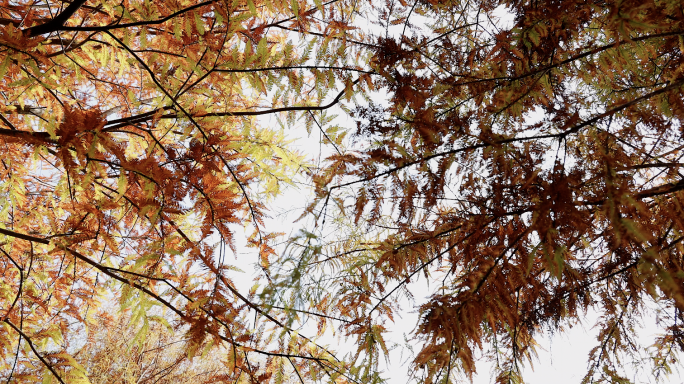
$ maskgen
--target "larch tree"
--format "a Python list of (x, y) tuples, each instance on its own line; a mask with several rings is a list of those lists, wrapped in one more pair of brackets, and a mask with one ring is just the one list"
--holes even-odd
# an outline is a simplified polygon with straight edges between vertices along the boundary
[[(279, 261), (273, 299), (289, 303), (312, 303), (311, 312), (324, 313), (358, 344), (352, 367), (368, 382), (379, 379), (377, 370), (388, 350), (387, 333), (411, 299), (421, 315), (408, 343), (413, 349), (413, 380), (425, 383), (457, 383), (458, 372), (471, 377), (480, 358), (493, 363), (496, 383), (523, 383), (523, 367), (535, 360), (537, 340), (545, 331), (560, 332), (582, 320), (588, 312), (597, 314), (597, 341), (589, 356), (584, 382), (631, 382), (631, 365), (644, 371), (654, 381), (665, 381), (674, 367), (683, 367), (679, 356), (684, 349), (684, 177), (682, 173), (684, 150), (684, 7), (680, 0), (536, 0), (532, 1), (446, 0), (389, 1), (374, 4), (383, 33), (376, 39), (370, 64), (381, 78), (374, 83), (389, 99), (356, 107), (353, 113), (358, 125), (350, 140), (355, 150), (329, 156), (327, 166), (315, 175), (317, 199), (308, 209), (316, 224), (293, 241)], [(639, 321), (656, 323), (661, 332), (649, 345), (638, 344)], [(415, 281), (430, 281), (429, 297), (415, 295)]]
[[(1, 0), (0, 5), (0, 258), (0, 373), (6, 382), (86, 382), (99, 376), (74, 359), (98, 348), (82, 345), (90, 329), (98, 329), (98, 307), (115, 299), (126, 312), (140, 348), (166, 322), (186, 340), (184, 353), (191, 357), (219, 347), (222, 368), (204, 379), (215, 382), (269, 382), (325, 376), (333, 379), (347, 374), (345, 364), (306, 336), (293, 331), (276, 310), (263, 306), (253, 292), (237, 288), (227, 275), (231, 267), (226, 257), (235, 250), (235, 236), (247, 228), (246, 242), (254, 248), (266, 279), (276, 237), (263, 223), (269, 212), (267, 204), (308, 165), (302, 154), (292, 150), (281, 127), (303, 118), (313, 128), (326, 121), (325, 110), (369, 83), (362, 32), (349, 26), (359, 5), (353, 0), (314, 1), (208, 0), (137, 1), (25, 1)], [(277, 115), (281, 125), (263, 125), (258, 116)], [(327, 140), (341, 141), (341, 135), (326, 131)]]

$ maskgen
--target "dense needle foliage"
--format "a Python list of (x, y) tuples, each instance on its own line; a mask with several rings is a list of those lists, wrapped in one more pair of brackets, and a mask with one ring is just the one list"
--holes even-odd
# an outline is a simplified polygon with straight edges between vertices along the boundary
[[(292, 151), (281, 127), (260, 125), (257, 116), (275, 114), (283, 125), (306, 113), (307, 124), (326, 123), (325, 110), (339, 101), (366, 72), (355, 64), (359, 51), (347, 46), (346, 39), (363, 38), (346, 31), (354, 2), (182, 1), (4, 1), (0, 2), (0, 96), (2, 100), (0, 138), (0, 273), (3, 282), (0, 291), (0, 374), (5, 381), (87, 382), (91, 367), (81, 368), (74, 360), (89, 327), (98, 325), (98, 307), (115, 299), (122, 310), (130, 310), (130, 326), (142, 346), (156, 324), (168, 323), (188, 340), (186, 355), (197, 355), (222, 344), (222, 368), (205, 381), (281, 381), (294, 370), (309, 378), (325, 372), (332, 378), (344, 373), (344, 367), (309, 339), (292, 331), (279, 314), (260, 305), (248, 286), (238, 289), (228, 276), (236, 234), (248, 234), (239, 244), (253, 245), (266, 276), (275, 235), (263, 226), (269, 203), (306, 163), (302, 154)], [(328, 138), (340, 141), (332, 131)]]
[[(561, 331), (591, 310), (599, 314), (597, 346), (590, 353), (585, 382), (630, 382), (623, 367), (639, 357), (637, 320), (656, 321), (662, 332), (648, 351), (646, 366), (653, 380), (665, 379), (684, 348), (684, 253), (683, 163), (684, 9), (679, 0), (420, 1), (169, 1), (47, 0), (39, 2), (0, 0), (0, 200), (0, 373), (7, 382), (87, 382), (101, 377), (106, 343), (136, 353), (161, 340), (182, 340), (183, 357), (171, 348), (165, 358), (186, 362), (197, 356), (215, 358), (206, 382), (378, 382), (393, 320), (412, 298), (421, 316), (408, 344), (413, 346), (412, 379), (423, 383), (455, 382), (459, 374), (473, 375), (478, 358), (493, 361), (497, 383), (521, 383), (522, 367), (535, 357), (535, 340), (544, 330)], [(310, 177), (315, 193), (302, 221), (307, 230), (282, 249), (264, 221), (283, 186)], [(305, 155), (291, 150), (282, 126), (315, 128), (332, 154), (319, 168), (307, 163)], [(256, 249), (261, 288), (237, 285), (229, 278), (229, 255), (244, 241)], [(357, 346), (345, 359), (296, 330), (307, 317), (315, 319), (321, 336), (331, 323)], [(101, 306), (115, 300), (135, 337), (125, 348), (111, 340), (99, 314)], [(343, 106), (358, 124), (337, 129), (326, 110)], [(430, 296), (412, 295), (412, 281), (430, 280)], [(128, 373), (142, 376), (144, 357)]]
[[(535, 357), (535, 340), (544, 330), (555, 332), (573, 325), (589, 311), (599, 315), (597, 344), (590, 354), (585, 382), (629, 382), (632, 362), (654, 380), (665, 379), (684, 347), (684, 283), (683, 160), (684, 10), (681, 1), (397, 1), (377, 6), (385, 33), (377, 39), (371, 66), (381, 77), (375, 84), (389, 93), (389, 101), (361, 106), (354, 112), (358, 125), (352, 139), (355, 151), (329, 157), (330, 164), (316, 176), (318, 200), (309, 208), (321, 230), (292, 244), (299, 285), (328, 282), (319, 294), (335, 292), (318, 310), (352, 321), (342, 325), (345, 331), (358, 337), (357, 365), (375, 366), (386, 348), (383, 339), (406, 298), (415, 293), (410, 283), (423, 279), (432, 282), (428, 298), (413, 296), (421, 317), (412, 337), (414, 378), (427, 383), (453, 381), (459, 371), (472, 375), (479, 357), (493, 362), (497, 383), (521, 382), (522, 367)], [(646, 352), (636, 341), (640, 318), (646, 313), (644, 321), (656, 322), (662, 332)], [(283, 287), (295, 283), (284, 273)], [(322, 272), (336, 278), (316, 280)], [(354, 221), (335, 220), (343, 213)], [(335, 239), (325, 235), (336, 229)]]
[(92, 384), (173, 384), (177, 383), (192, 384), (204, 384), (215, 383), (224, 369), (220, 359), (209, 359), (198, 356), (188, 356), (186, 349), (188, 340), (179, 335), (174, 335), (173, 330), (160, 323), (153, 324), (143, 339), (137, 342), (135, 329), (130, 326), (130, 317), (126, 313), (115, 316), (104, 311), (94, 317), (94, 322), (88, 329), (86, 341), (81, 349), (74, 356), (75, 361), (88, 371), (88, 378)]

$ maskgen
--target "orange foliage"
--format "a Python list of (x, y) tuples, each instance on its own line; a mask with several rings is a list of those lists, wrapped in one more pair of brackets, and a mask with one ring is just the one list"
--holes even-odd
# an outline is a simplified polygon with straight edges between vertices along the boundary
[[(308, 209), (318, 226), (308, 236), (319, 243), (297, 239), (283, 260), (297, 260), (299, 285), (306, 286), (331, 278), (317, 293), (298, 294), (292, 289), (293, 301), (328, 295), (334, 299), (316, 310), (350, 321), (341, 328), (357, 338), (358, 352), (353, 363), (372, 372), (378, 367), (390, 321), (406, 303), (406, 297), (414, 299), (421, 315), (411, 341), (415, 378), (423, 383), (456, 382), (459, 372), (473, 376), (478, 358), (492, 361), (498, 383), (522, 382), (522, 367), (535, 356), (536, 339), (546, 330), (559, 331), (577, 323), (588, 311), (599, 313), (597, 346), (591, 353), (584, 382), (629, 382), (622, 371), (628, 359), (644, 370), (642, 350), (636, 342), (638, 320), (657, 322), (663, 332), (648, 351), (647, 374), (659, 381), (678, 363), (684, 339), (684, 222), (683, 127), (684, 111), (684, 17), (680, 1), (397, 1), (375, 4), (385, 33), (376, 42), (370, 63), (382, 78), (375, 84), (390, 100), (361, 106), (354, 111), (359, 126), (352, 140), (358, 151), (331, 155), (327, 166), (314, 176), (318, 198)], [(429, 297), (410, 284), (418, 279), (430, 281)], [(280, 276), (280, 291), (292, 284), (292, 277)]]
[[(592, 310), (600, 314), (598, 338), (584, 382), (623, 382), (622, 359), (634, 353), (636, 322), (654, 308), (662, 331), (649, 352), (653, 379), (660, 380), (678, 361), (684, 338), (683, 156), (684, 14), (679, 0), (617, 1), (359, 1), (123, 1), (19, 2), (0, 0), (0, 91), (4, 104), (0, 112), (0, 276), (0, 358), (4, 377), (30, 383), (46, 376), (62, 382), (85, 382), (94, 376), (76, 360), (78, 333), (94, 325), (100, 305), (115, 298), (129, 315), (138, 340), (166, 337), (155, 324), (170, 321), (170, 328), (187, 336), (183, 351), (192, 355), (220, 351), (224, 356), (215, 380), (279, 383), (284, 381), (381, 382), (380, 356), (390, 353), (385, 337), (405, 297), (415, 299), (420, 316), (412, 337), (415, 379), (424, 383), (455, 382), (457, 371), (472, 377), (479, 357), (495, 362), (497, 383), (522, 382), (522, 365), (535, 357), (535, 339), (544, 329), (561, 330)], [(308, 210), (316, 225), (291, 240), (286, 251), (276, 253), (278, 236), (264, 228), (270, 200), (303, 169), (312, 176), (316, 197)], [(336, 151), (321, 168), (313, 168), (291, 149), (281, 130), (261, 125), (256, 116), (274, 114), (292, 126), (301, 111)], [(245, 241), (256, 249), (266, 287), (244, 293), (229, 279), (226, 255), (243, 227), (251, 229)], [(356, 352), (343, 361), (292, 328), (303, 315), (317, 318), (319, 336), (332, 321), (357, 344)], [(355, 94), (369, 97), (352, 111), (359, 125), (349, 141), (322, 112)], [(366, 24), (353, 18), (363, 14), (378, 16), (384, 37), (368, 38)], [(429, 298), (413, 297), (411, 282), (422, 278), (432, 282)], [(96, 368), (104, 355), (88, 344), (94, 360), (81, 360)], [(387, 103), (373, 103), (373, 89), (388, 97)]]
[[(288, 122), (301, 110), (313, 116), (338, 103), (346, 90), (321, 87), (321, 81), (344, 81), (364, 71), (353, 63), (359, 51), (342, 38), (321, 34), (328, 29), (338, 30), (354, 11), (351, 0), (316, 6), (316, 2), (222, 1), (108, 1), (87, 0), (34, 2), (0, 0), (0, 161), (0, 323), (0, 373), (5, 381), (100, 382), (108, 375), (117, 376), (123, 362), (104, 368), (108, 347), (115, 344), (120, 359), (126, 348), (138, 348), (188, 332), (184, 349), (173, 348), (152, 356), (188, 361), (187, 353), (220, 352), (225, 363), (210, 381), (281, 382), (294, 374), (339, 376), (345, 365), (330, 358), (330, 353), (289, 328), (280, 311), (266, 307), (253, 292), (236, 287), (227, 274), (233, 268), (226, 257), (236, 248), (236, 233), (247, 232), (245, 242), (254, 247), (266, 274), (278, 235), (265, 228), (266, 204), (294, 179), (296, 170), (308, 166), (300, 153), (290, 149), (282, 129), (262, 125), (256, 117), (269, 114)], [(132, 341), (119, 344), (108, 334), (79, 350), (82, 332), (112, 332), (95, 315), (103, 305), (115, 300), (131, 321), (123, 335), (139, 328)], [(301, 49), (306, 46), (350, 52), (350, 57), (329, 56), (313, 59)], [(177, 333), (164, 334), (155, 323), (170, 321)], [(253, 329), (256, 315), (268, 329)], [(351, 40), (364, 37), (346, 32)]]

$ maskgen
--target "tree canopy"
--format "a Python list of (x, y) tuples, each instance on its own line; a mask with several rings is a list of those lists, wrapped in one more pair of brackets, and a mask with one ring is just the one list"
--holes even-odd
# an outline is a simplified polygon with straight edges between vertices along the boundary
[[(590, 353), (584, 382), (630, 382), (624, 367), (639, 358), (638, 321), (656, 321), (662, 332), (652, 343), (644, 366), (654, 380), (665, 380), (684, 350), (683, 165), (684, 7), (676, 0), (408, 1), (173, 1), (169, 2), (85, 0), (32, 2), (0, 0), (0, 66), (1, 126), (0, 223), (0, 370), (7, 381), (86, 382), (98, 379), (111, 338), (92, 335), (102, 318), (101, 309), (114, 300), (129, 321), (135, 352), (176, 337), (187, 356), (219, 356), (205, 380), (215, 382), (381, 382), (380, 364), (389, 351), (387, 334), (410, 300), (421, 316), (411, 335), (413, 381), (455, 383), (460, 372), (472, 378), (479, 359), (493, 361), (497, 383), (522, 383), (522, 367), (534, 361), (536, 340), (544, 331), (561, 332), (591, 311), (599, 313), (597, 346)], [(284, 187), (303, 181), (311, 184), (311, 202), (302, 213), (302, 232), (288, 239), (265, 223)], [(251, 290), (229, 279), (230, 257), (244, 241), (256, 251), (260, 275)], [(310, 154), (294, 150), (284, 128), (318, 130), (329, 155), (320, 166), (309, 163)], [(345, 357), (318, 341), (330, 325), (355, 342), (355, 351)], [(414, 295), (415, 281), (430, 281), (429, 296)], [(341, 124), (328, 111), (339, 109), (351, 117)], [(186, 364), (175, 348), (160, 356)], [(318, 324), (310, 335), (304, 325), (309, 317)]]
[[(167, 321), (158, 308), (163, 306), (173, 321), (186, 324), (188, 354), (225, 342), (233, 349), (223, 359), (227, 368), (213, 380), (266, 380), (286, 364), (305, 376), (328, 368), (333, 376), (341, 372), (326, 350), (290, 330), (282, 316), (272, 314), (252, 297), (254, 292), (238, 290), (228, 276), (227, 254), (235, 250), (234, 233), (248, 227), (248, 243), (257, 249), (263, 270), (267, 271), (275, 235), (262, 225), (270, 201), (306, 163), (301, 154), (291, 150), (281, 128), (260, 125), (256, 116), (281, 113), (283, 124), (294, 121), (296, 111), (308, 112), (309, 125), (322, 117), (320, 112), (339, 101), (366, 72), (356, 62), (355, 49), (345, 42), (357, 36), (347, 31), (346, 21), (353, 10), (353, 2), (312, 3), (191, 1), (166, 2), (128, 1), (119, 3), (79, 1), (69, 2), (2, 2), (2, 101), (2, 229), (2, 329), (0, 349), (6, 379), (33, 381), (43, 377), (64, 382), (87, 381), (87, 374), (71, 358), (99, 306), (116, 295), (122, 309), (130, 309), (131, 327), (139, 328), (138, 339), (143, 340), (153, 323)], [(249, 322), (255, 314), (267, 318), (283, 335), (254, 330)], [(262, 363), (248, 361), (255, 353), (264, 357)]]

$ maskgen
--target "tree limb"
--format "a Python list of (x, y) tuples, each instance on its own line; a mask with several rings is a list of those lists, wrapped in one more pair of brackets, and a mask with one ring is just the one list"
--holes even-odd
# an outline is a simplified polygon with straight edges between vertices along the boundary
[(64, 25), (68, 19), (72, 16), (85, 4), (87, 0), (74, 0), (71, 4), (53, 19), (45, 23), (31, 27), (25, 30), (30, 37), (51, 33), (64, 28)]

